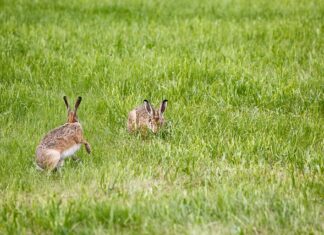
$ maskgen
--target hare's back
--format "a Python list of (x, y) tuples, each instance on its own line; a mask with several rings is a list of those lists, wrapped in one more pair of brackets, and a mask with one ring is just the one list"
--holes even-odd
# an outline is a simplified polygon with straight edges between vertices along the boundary
[(48, 148), (55, 148), (63, 143), (69, 142), (77, 137), (82, 135), (82, 128), (80, 124), (78, 123), (67, 123), (49, 132), (43, 139), (41, 143), (42, 147), (46, 146)]
[(137, 117), (140, 118), (140, 117), (143, 118), (148, 118), (149, 116), (145, 107), (143, 106), (139, 106), (141, 107), (138, 107), (135, 109)]

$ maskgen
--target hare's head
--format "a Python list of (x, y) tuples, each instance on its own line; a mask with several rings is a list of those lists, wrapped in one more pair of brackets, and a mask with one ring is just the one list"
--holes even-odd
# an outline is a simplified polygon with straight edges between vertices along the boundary
[(68, 118), (67, 123), (73, 123), (78, 122), (77, 111), (78, 108), (81, 102), (82, 98), (83, 97), (78, 97), (78, 98), (75, 104), (74, 109), (75, 110), (72, 110), (67, 100), (67, 98), (65, 95), (63, 98), (65, 102), (67, 108), (68, 114)]
[(148, 128), (152, 130), (153, 133), (157, 133), (160, 128), (164, 123), (164, 119), (163, 114), (166, 108), (167, 104), (167, 100), (163, 100), (159, 108), (158, 109), (154, 109), (149, 102), (150, 101), (144, 100), (144, 105), (149, 117), (148, 122)]

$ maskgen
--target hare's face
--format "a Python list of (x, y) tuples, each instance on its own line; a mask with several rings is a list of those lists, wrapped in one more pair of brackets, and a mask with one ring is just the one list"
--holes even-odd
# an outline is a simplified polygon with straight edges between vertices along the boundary
[(157, 133), (164, 123), (164, 119), (163, 114), (166, 108), (167, 102), (167, 100), (163, 100), (163, 101), (159, 109), (154, 109), (151, 105), (146, 99), (144, 102), (145, 107), (149, 117), (148, 122), (148, 127), (153, 133)]
[(149, 121), (148, 126), (150, 130), (154, 133), (157, 133), (164, 123), (164, 119), (163, 114), (159, 113), (159, 112), (154, 110), (153, 112), (156, 113), (156, 114), (149, 118)]

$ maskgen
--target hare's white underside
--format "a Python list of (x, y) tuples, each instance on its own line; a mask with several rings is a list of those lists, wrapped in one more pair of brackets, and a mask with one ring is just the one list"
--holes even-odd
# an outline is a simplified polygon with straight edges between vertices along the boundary
[(61, 157), (62, 158), (64, 159), (74, 154), (74, 153), (80, 149), (81, 145), (82, 144), (76, 144), (74, 145), (62, 152)]

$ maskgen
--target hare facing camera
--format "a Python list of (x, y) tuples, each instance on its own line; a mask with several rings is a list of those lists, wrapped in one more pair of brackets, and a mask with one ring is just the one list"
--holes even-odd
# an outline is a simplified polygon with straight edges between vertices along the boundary
[(38, 146), (36, 150), (36, 163), (39, 168), (47, 170), (58, 170), (63, 164), (65, 159), (71, 156), (80, 149), (81, 145), (85, 145), (86, 150), (90, 155), (91, 149), (89, 143), (85, 139), (83, 135), (83, 131), (81, 125), (78, 120), (77, 114), (77, 110), (81, 102), (82, 98), (79, 96), (75, 104), (74, 110), (71, 110), (66, 96), (63, 97), (67, 108), (68, 114), (68, 118), (67, 123), (51, 131), (43, 138), (41, 142)]
[(155, 109), (152, 106), (149, 101), (145, 100), (144, 99), (144, 104), (134, 109), (130, 112), (129, 111), (128, 120), (128, 131), (130, 132), (134, 132), (138, 130), (144, 132), (148, 129), (150, 129), (153, 133), (157, 133), (164, 123), (165, 122), (163, 114), (167, 106), (167, 100), (163, 100), (159, 108)]

